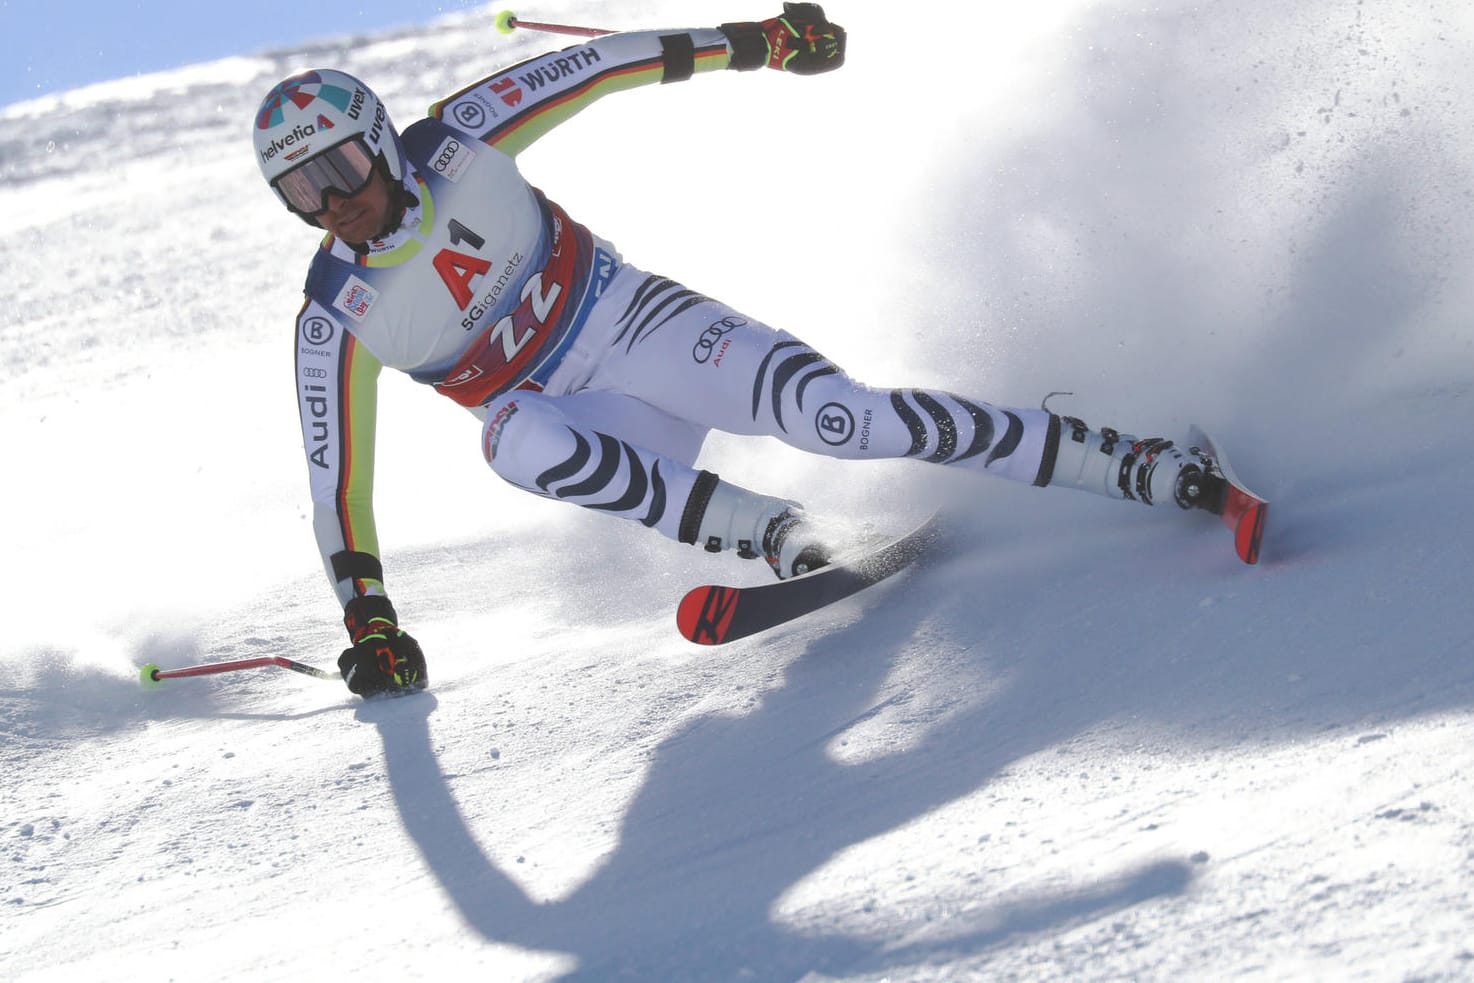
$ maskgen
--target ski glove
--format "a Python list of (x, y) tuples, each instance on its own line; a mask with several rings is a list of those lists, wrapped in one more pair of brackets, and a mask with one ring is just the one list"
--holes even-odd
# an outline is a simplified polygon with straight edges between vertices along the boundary
[(799, 75), (813, 75), (840, 68), (844, 61), (846, 33), (842, 27), (828, 22), (819, 4), (785, 2), (783, 15), (760, 22), (741, 22), (722, 24), (719, 29), (728, 37), (732, 50), (729, 67), (741, 71), (754, 70), (765, 66)]
[(351, 692), (364, 697), (387, 693), (399, 694), (424, 689), (428, 681), (425, 659), (418, 642), (397, 627), (397, 616), (388, 598), (380, 596), (360, 596), (346, 604), (344, 621), (353, 643), (338, 659), (339, 670)]

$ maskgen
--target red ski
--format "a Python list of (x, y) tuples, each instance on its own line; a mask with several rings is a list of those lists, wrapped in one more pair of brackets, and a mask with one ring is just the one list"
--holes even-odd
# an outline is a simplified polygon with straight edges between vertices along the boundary
[(751, 587), (704, 585), (688, 592), (677, 609), (677, 625), (682, 635), (694, 644), (717, 645), (743, 638), (804, 616), (885, 579), (912, 564), (936, 539), (938, 521), (935, 515), (913, 531), (852, 561), (832, 563), (814, 572), (793, 579)]
[(1195, 425), (1189, 428), (1188, 443), (1192, 449), (1210, 458), (1216, 469), (1226, 481), (1223, 501), (1211, 509), (1233, 533), (1236, 553), (1244, 563), (1253, 564), (1258, 562), (1261, 544), (1269, 509), (1268, 501), (1247, 489), (1238, 478), (1228, 461), (1205, 431)]

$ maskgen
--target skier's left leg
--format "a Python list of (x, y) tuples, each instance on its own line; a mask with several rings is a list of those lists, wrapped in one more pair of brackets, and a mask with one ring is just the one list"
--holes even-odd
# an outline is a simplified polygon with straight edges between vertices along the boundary
[(918, 388), (876, 388), (859, 383), (809, 345), (671, 281), (626, 267), (608, 299), (618, 306), (618, 317), (605, 326), (607, 348), (586, 385), (630, 393), (674, 416), (732, 433), (770, 435), (806, 451), (847, 459), (909, 458), (980, 472), (1041, 487), (1060, 485), (1151, 505), (1169, 503), (1186, 508), (1209, 506), (1219, 498), (1217, 480), (1202, 458), (1161, 438), (1139, 440), (1106, 427), (1095, 432), (1078, 420), (1037, 409), (1002, 407), (944, 391)]
[(861, 460), (910, 457), (934, 463), (972, 468), (1015, 481), (1038, 483), (1050, 431), (1051, 414), (1041, 410), (1003, 408), (936, 390), (876, 388), (859, 383), (809, 345), (667, 279), (641, 274), (645, 279), (633, 291), (621, 279), (595, 310), (618, 305), (620, 317), (600, 327), (605, 347), (584, 386), (629, 394), (673, 416), (730, 433), (773, 436), (802, 450), (833, 457)]

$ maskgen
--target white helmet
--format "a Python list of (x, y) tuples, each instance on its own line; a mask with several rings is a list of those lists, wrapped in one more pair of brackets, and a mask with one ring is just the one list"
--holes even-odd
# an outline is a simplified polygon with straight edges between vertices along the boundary
[(275, 86), (266, 96), (256, 114), (253, 133), (260, 171), (282, 202), (311, 225), (325, 209), (328, 190), (350, 197), (363, 189), (371, 177), (375, 163), (381, 162), (386, 176), (397, 185), (405, 176), (401, 142), (381, 101), (363, 82), (339, 70), (314, 70), (293, 75)]

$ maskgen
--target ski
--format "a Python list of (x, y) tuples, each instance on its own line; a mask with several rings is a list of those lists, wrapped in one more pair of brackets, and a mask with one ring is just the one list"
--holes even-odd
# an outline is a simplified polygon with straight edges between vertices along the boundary
[(1211, 509), (1233, 533), (1236, 553), (1245, 564), (1257, 564), (1269, 509), (1268, 501), (1248, 489), (1239, 479), (1226, 458), (1205, 431), (1195, 425), (1189, 428), (1188, 441), (1194, 451), (1209, 457), (1225, 482), (1223, 499)]
[(688, 641), (705, 645), (718, 645), (744, 638), (802, 617), (852, 595), (895, 574), (915, 561), (936, 539), (938, 518), (935, 514), (911, 532), (853, 560), (834, 563), (794, 579), (750, 587), (704, 585), (687, 592), (677, 609), (677, 628)]

